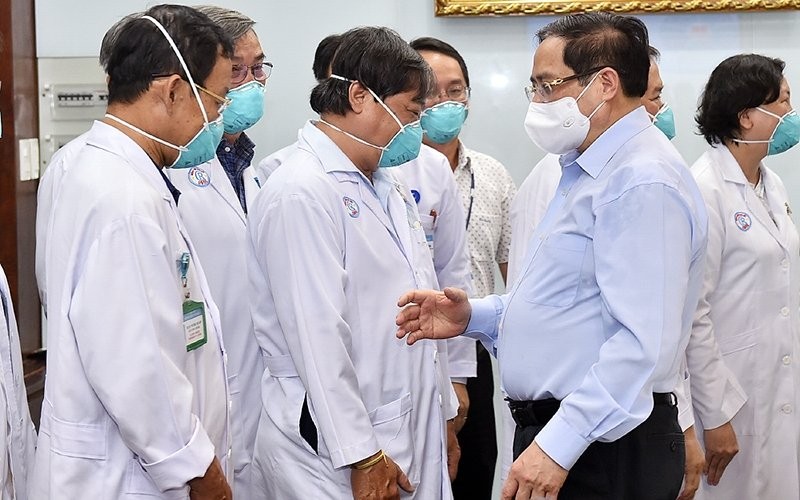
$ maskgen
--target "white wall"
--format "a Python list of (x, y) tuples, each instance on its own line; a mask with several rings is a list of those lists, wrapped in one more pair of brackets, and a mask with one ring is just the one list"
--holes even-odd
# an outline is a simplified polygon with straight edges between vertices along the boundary
[[(258, 21), (257, 29), (269, 59), (276, 65), (268, 86), (265, 118), (251, 132), (258, 145), (257, 158), (293, 141), (298, 127), (312, 115), (306, 99), (313, 82), (310, 67), (316, 43), (326, 35), (360, 25), (384, 25), (396, 29), (406, 38), (428, 35), (439, 37), (453, 44), (462, 52), (470, 69), (473, 91), (472, 110), (462, 138), (471, 146), (493, 155), (504, 162), (519, 184), (542, 154), (527, 138), (522, 127), (526, 106), (522, 88), (529, 78), (534, 35), (537, 29), (550, 21), (553, 17), (437, 18), (433, 15), (434, 0), (328, 0), (324, 1), (292, 0), (270, 0), (259, 2), (228, 0), (225, 5), (242, 11)], [(666, 97), (675, 110), (678, 135), (674, 143), (691, 164), (705, 148), (704, 142), (694, 134), (693, 115), (698, 95), (710, 71), (725, 57), (740, 52), (758, 52), (787, 60), (786, 74), (791, 84), (796, 79), (800, 65), (800, 14), (794, 11), (706, 14), (654, 14), (641, 16), (650, 28), (652, 43), (662, 51), (661, 71), (666, 84)], [(101, 38), (107, 28), (122, 15), (147, 8), (155, 2), (84, 0), (78, 10), (71, 3), (58, 0), (37, 0), (37, 40), (39, 57), (77, 57), (96, 56)], [(800, 160), (800, 147), (766, 161), (784, 177), (795, 206), (800, 207), (800, 170), (792, 167)]]

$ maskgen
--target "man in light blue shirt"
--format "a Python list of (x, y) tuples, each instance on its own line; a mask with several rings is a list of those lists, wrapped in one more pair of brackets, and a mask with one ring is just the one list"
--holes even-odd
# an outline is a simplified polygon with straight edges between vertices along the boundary
[(639, 104), (647, 85), (649, 65), (647, 31), (639, 19), (604, 13), (569, 15), (541, 29), (528, 93), (532, 100), (524, 125), (532, 140), (545, 151), (561, 155), (562, 175), (555, 197), (531, 239), (520, 277), (507, 295), (469, 301), (459, 290), (409, 292), (399, 300), (400, 307), (409, 304), (398, 317), (398, 336), (409, 334), (408, 343), (424, 338), (445, 338), (462, 333), (480, 340), (498, 356), (502, 382), (517, 424), (514, 447), (515, 461), (503, 490), (503, 498), (526, 498), (559, 494), (559, 498), (674, 499), (680, 491), (685, 450), (672, 391), (680, 382), (679, 367), (699, 294), (706, 241), (706, 217), (702, 199), (683, 160)]

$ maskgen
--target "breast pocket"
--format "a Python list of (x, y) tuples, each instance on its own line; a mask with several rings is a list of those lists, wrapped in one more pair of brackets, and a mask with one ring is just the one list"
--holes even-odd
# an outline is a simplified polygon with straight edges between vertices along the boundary
[(531, 269), (524, 278), (522, 295), (529, 302), (541, 305), (557, 307), (569, 306), (574, 302), (578, 292), (583, 264), (589, 239), (583, 236), (572, 234), (550, 234), (542, 244), (531, 265)]

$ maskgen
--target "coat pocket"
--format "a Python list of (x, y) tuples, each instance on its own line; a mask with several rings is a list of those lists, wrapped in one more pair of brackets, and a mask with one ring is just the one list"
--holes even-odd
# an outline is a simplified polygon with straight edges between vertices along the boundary
[(411, 394), (407, 393), (402, 397), (375, 409), (368, 414), (380, 446), (385, 452), (406, 474), (412, 483), (418, 483), (420, 465), (414, 462), (415, 441), (414, 436), (414, 429), (411, 424), (412, 406)]
[(737, 434), (746, 435), (756, 435), (756, 410), (767, 403), (761, 395), (765, 391), (757, 386), (757, 374), (762, 368), (758, 353), (758, 347), (762, 330), (758, 328), (731, 337), (718, 339), (718, 344), (724, 361), (744, 390), (748, 399), (731, 421)]
[(106, 423), (77, 423), (66, 421), (51, 415), (49, 423), (49, 429), (51, 441), (51, 449), (57, 454), (69, 457), (103, 460), (107, 459), (107, 434)]

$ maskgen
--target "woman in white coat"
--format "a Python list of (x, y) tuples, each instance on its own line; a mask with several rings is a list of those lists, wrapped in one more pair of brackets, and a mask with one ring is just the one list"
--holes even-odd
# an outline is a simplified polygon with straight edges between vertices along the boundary
[[(712, 147), (691, 167), (708, 207), (709, 235), (704, 286), (692, 332), (716, 341), (724, 361), (746, 392), (748, 400), (731, 420), (740, 448), (715, 487), (704, 481), (698, 496), (707, 499), (800, 499), (800, 422), (796, 413), (800, 402), (800, 344), (798, 327), (800, 299), (800, 244), (784, 184), (774, 172), (761, 163), (767, 155), (780, 153), (795, 145), (800, 137), (800, 120), (791, 107), (788, 82), (783, 76), (783, 61), (753, 54), (729, 57), (713, 71), (703, 93), (697, 116), (698, 128)], [(692, 392), (696, 406), (701, 393), (692, 383)]]
[(397, 295), (410, 286), (437, 284), (431, 256), (410, 190), (383, 166), (396, 166), (415, 157), (422, 142), (418, 121), (430, 76), (428, 66), (397, 34), (385, 28), (358, 28), (345, 33), (332, 65), (333, 75), (312, 90), (311, 105), (322, 119), (307, 123), (300, 133), (297, 149), (265, 184), (249, 212), (251, 298), (257, 339), (265, 356), (267, 372), (262, 382), (262, 412), (254, 458), (260, 490), (257, 497), (286, 500), (316, 498), (388, 499), (392, 498), (451, 499), (446, 457), (445, 420), (456, 416), (456, 401), (447, 377), (445, 344), (408, 348), (394, 337)]

